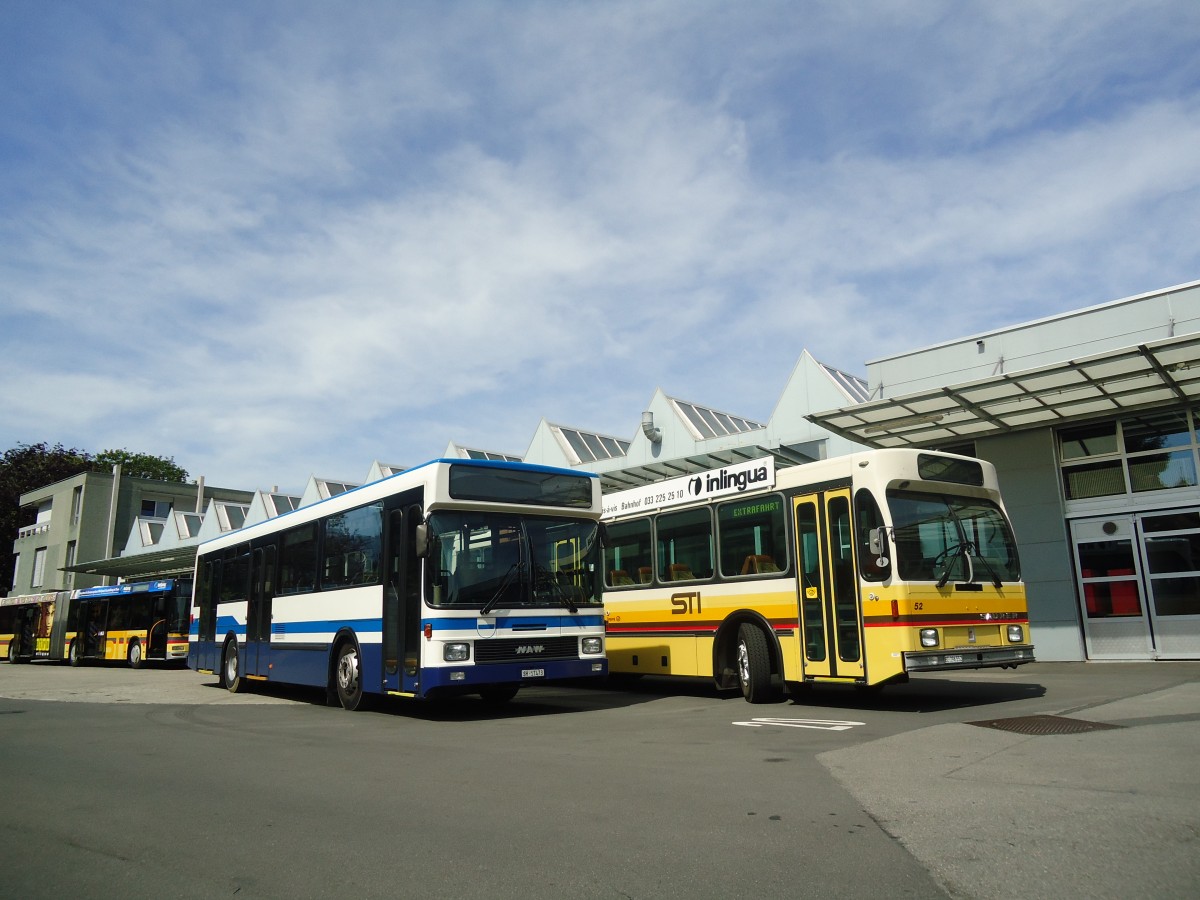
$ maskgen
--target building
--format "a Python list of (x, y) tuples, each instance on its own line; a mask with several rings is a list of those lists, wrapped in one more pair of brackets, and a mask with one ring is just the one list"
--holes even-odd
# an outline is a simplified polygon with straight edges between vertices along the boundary
[[(20, 499), (21, 507), (31, 509), (36, 521), (20, 529), (13, 545), (16, 560), (12, 596), (99, 586), (118, 576), (135, 579), (191, 572), (195, 553), (161, 551), (187, 542), (179, 539), (180, 533), (198, 538), (204, 504), (219, 508), (240, 525), (237, 510), (244, 510), (254, 496), (251, 492), (168, 482), (122, 475), (118, 465), (111, 473), (86, 472), (26, 493)], [(152, 549), (160, 552), (141, 558), (140, 566), (88, 566), (89, 561), (103, 561)]]
[(1200, 658), (1200, 341), (1200, 281), (869, 361), (866, 381), (817, 363), (805, 350), (768, 422), (757, 422), (655, 393), (631, 439), (541, 422), (525, 457), (526, 461), (585, 468), (599, 472), (608, 491), (770, 454), (783, 466), (841, 454), (860, 447), (930, 447), (976, 455), (996, 465), (1020, 546), (1038, 655), (1042, 660)]

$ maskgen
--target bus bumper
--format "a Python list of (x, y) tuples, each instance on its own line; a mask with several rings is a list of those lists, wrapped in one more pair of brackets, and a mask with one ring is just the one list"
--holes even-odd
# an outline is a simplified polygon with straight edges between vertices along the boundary
[(1015, 645), (1010, 647), (966, 648), (950, 648), (933, 651), (909, 652), (904, 654), (905, 668), (906, 672), (916, 672), (997, 667), (1011, 667), (1035, 661), (1033, 645)]
[(608, 672), (607, 661), (603, 656), (570, 660), (531, 660), (521, 663), (512, 663), (430, 668), (423, 669), (422, 695), (441, 689), (455, 689), (467, 691), (491, 684), (515, 684), (530, 685), (571, 679), (606, 676)]

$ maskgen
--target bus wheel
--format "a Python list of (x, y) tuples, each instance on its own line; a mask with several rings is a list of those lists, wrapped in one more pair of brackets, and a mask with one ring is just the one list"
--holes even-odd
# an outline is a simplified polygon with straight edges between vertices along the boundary
[(142, 668), (144, 661), (141, 645), (139, 641), (135, 639), (129, 644), (128, 651), (128, 663), (131, 668), (136, 669)]
[(745, 699), (751, 703), (767, 703), (776, 699), (772, 684), (770, 668), (770, 658), (765, 634), (756, 626), (746, 622), (739, 626), (736, 656), (738, 681)]
[(487, 705), (499, 706), (504, 705), (515, 697), (519, 690), (520, 685), (512, 684), (499, 684), (482, 687), (479, 692), (481, 698)]
[(15, 638), (8, 643), (7, 659), (10, 664), (16, 664), (19, 662), (19, 658), (17, 648), (17, 643)]
[(245, 682), (241, 676), (239, 662), (237, 645), (236, 641), (230, 640), (226, 645), (223, 656), (222, 673), (226, 688), (232, 693), (239, 693), (244, 690)]
[(82, 665), (83, 661), (78, 640), (72, 640), (69, 646), (68, 657), (69, 664), (73, 667), (78, 667)]
[(363, 691), (360, 660), (357, 647), (353, 641), (346, 640), (338, 649), (334, 675), (339, 702), (345, 710), (353, 711), (359, 708), (363, 700)]

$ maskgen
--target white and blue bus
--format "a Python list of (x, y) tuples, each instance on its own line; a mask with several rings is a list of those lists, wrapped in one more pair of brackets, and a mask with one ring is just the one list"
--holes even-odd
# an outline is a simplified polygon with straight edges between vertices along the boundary
[(371, 694), (423, 698), (475, 693), (494, 703), (511, 699), (522, 685), (607, 674), (600, 578), (601, 489), (596, 475), (503, 461), (437, 460), (201, 544), (197, 557), (188, 664), (236, 693), (256, 681), (324, 687), (330, 701), (354, 710)]

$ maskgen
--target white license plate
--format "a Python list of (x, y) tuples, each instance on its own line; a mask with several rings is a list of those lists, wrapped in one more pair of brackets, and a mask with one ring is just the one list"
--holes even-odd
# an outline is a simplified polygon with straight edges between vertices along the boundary
[(946, 655), (945, 658), (945, 663), (949, 664), (962, 663), (964, 658), (960, 655)]
[(521, 678), (536, 678), (545, 676), (545, 670), (541, 668), (535, 669), (523, 669), (521, 672)]

